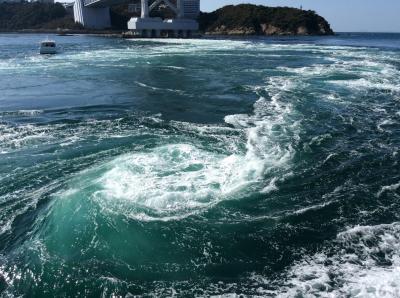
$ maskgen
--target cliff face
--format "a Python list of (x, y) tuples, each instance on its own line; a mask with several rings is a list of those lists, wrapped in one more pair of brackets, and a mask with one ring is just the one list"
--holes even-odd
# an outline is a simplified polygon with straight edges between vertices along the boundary
[(330, 35), (334, 34), (328, 22), (322, 17), (318, 15), (313, 11), (306, 11), (298, 9), (285, 7), (278, 7), (276, 8), (246, 4), (236, 6), (230, 5), (222, 8), (211, 13), (202, 13), (199, 18), (200, 26), (201, 31), (207, 34), (213, 35)]

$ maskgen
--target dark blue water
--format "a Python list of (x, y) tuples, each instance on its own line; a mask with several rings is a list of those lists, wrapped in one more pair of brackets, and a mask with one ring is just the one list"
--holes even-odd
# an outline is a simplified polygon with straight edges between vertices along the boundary
[(45, 35), (0, 35), (0, 296), (58, 297), (139, 296), (192, 296), (233, 295), (297, 297), (394, 297), (400, 295), (400, 155), (400, 34), (352, 34), (344, 33), (333, 37), (173, 40), (125, 40), (92, 36), (54, 37), (62, 51), (53, 57), (38, 55), (38, 43)]

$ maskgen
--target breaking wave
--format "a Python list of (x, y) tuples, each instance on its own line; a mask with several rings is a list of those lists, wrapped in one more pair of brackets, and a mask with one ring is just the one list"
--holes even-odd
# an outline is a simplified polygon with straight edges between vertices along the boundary
[(280, 289), (285, 292), (278, 295), (280, 297), (316, 297), (398, 297), (400, 293), (400, 257), (398, 253), (400, 249), (400, 223), (393, 224), (372, 226), (357, 226), (339, 234), (331, 249), (317, 254), (302, 261), (289, 270), (287, 274), (287, 287)]

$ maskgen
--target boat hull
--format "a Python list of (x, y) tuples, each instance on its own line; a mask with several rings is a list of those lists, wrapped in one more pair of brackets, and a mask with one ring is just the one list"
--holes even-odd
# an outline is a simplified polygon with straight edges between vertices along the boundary
[(57, 49), (55, 48), (45, 47), (41, 47), (40, 50), (40, 54), (55, 54), (57, 53)]

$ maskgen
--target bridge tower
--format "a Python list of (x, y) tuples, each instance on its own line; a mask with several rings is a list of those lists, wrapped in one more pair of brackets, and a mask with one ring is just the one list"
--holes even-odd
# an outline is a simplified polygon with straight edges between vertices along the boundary
[[(186, 37), (198, 30), (198, 22), (195, 20), (200, 12), (200, 0), (175, 0), (174, 3), (169, 0), (152, 0), (151, 5), (149, 0), (141, 0), (141, 18), (131, 18), (128, 24), (128, 29), (132, 31), (135, 35), (146, 37), (159, 37), (162, 33), (166, 36), (182, 37)], [(112, 5), (126, 2), (126, 0), (75, 0), (74, 7), (74, 16), (75, 22), (82, 24), (85, 28), (96, 29), (103, 29), (111, 27), (110, 12), (109, 6)], [(176, 17), (173, 19), (165, 20), (150, 17), (150, 13), (153, 9), (157, 8), (160, 4), (164, 4), (174, 12)]]
[(142, 0), (141, 3), (141, 18), (148, 18), (149, 16), (149, 4), (148, 0)]
[[(186, 37), (190, 36), (199, 29), (198, 22), (195, 20), (200, 12), (200, 0), (176, 0), (176, 5), (169, 0), (156, 0), (149, 6), (149, 0), (141, 0), (142, 13), (140, 18), (131, 18), (128, 24), (128, 29), (132, 31), (135, 36), (148, 37), (160, 37), (161, 35), (171, 37)], [(163, 20), (160, 18), (149, 17), (149, 13), (161, 4), (164, 4), (174, 12), (177, 18), (167, 20)]]
[(74, 12), (74, 19), (76, 23), (82, 24), (85, 28), (92, 29), (101, 29), (110, 28), (111, 26), (110, 10), (108, 6), (91, 7), (88, 0), (75, 0), (73, 8)]
[(184, 18), (184, 1), (182, 0), (177, 0), (177, 18), (180, 19)]

